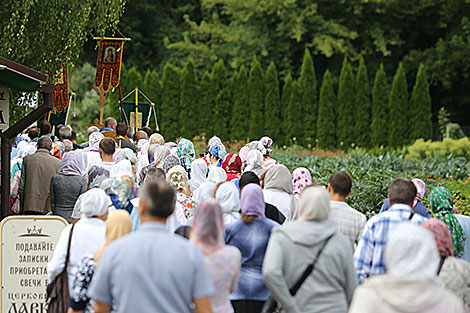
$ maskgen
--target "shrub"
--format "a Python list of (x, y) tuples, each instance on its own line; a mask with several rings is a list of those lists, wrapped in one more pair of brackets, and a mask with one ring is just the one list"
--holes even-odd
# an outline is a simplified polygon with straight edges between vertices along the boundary
[(412, 145), (407, 148), (408, 153), (406, 154), (406, 158), (424, 159), (428, 157), (463, 157), (470, 161), (470, 141), (468, 137), (464, 137), (460, 139), (445, 138), (443, 141), (432, 142), (431, 140), (425, 141), (421, 139), (416, 140)]
[(249, 110), (251, 117), (249, 125), (249, 130), (248, 135), (251, 140), (256, 140), (265, 135), (264, 132), (264, 104), (265, 100), (264, 91), (264, 75), (259, 61), (255, 56), (251, 66), (249, 77), (248, 89), (249, 95)]
[(355, 126), (356, 128), (355, 114), (354, 99), (356, 91), (355, 80), (351, 66), (345, 56), (339, 80), (337, 107), (336, 114), (337, 122), (336, 133), (338, 142), (343, 144), (348, 148), (355, 140)]

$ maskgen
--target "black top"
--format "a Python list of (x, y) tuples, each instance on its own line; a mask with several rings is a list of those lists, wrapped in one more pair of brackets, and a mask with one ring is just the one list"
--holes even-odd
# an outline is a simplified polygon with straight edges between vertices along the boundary
[(265, 211), (265, 215), (266, 217), (279, 223), (279, 224), (283, 224), (286, 219), (285, 217), (274, 205), (266, 203)]
[(126, 148), (130, 148), (135, 154), (137, 151), (137, 150), (135, 146), (130, 142), (126, 140), (121, 138), (118, 138), (114, 140), (117, 143), (118, 147), (123, 149)]

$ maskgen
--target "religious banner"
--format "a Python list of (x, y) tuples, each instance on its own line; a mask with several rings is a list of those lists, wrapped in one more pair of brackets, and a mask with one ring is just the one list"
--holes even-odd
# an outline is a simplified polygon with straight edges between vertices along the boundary
[(56, 87), (54, 91), (54, 112), (61, 112), (67, 108), (69, 104), (69, 94), (68, 73), (68, 69), (66, 63), (56, 74), (54, 84), (55, 82)]
[(13, 216), (3, 219), (0, 225), (0, 239), (1, 243), (0, 256), (1, 269), (0, 280), (2, 286), (0, 301), (1, 312), (47, 312), (46, 292), (47, 284), (47, 264), (51, 259), (56, 245), (63, 230), (68, 224), (62, 217), (54, 216)]
[(5, 131), (9, 126), (9, 89), (5, 87), (0, 87), (0, 130)]
[(100, 125), (103, 121), (103, 111), (106, 100), (105, 96), (110, 89), (118, 86), (120, 81), (120, 77), (122, 57), (124, 42), (130, 40), (129, 38), (103, 38), (95, 37), (94, 40), (100, 40), (100, 44), (97, 63), (94, 87), (100, 95), (100, 104), (101, 108), (100, 113)]

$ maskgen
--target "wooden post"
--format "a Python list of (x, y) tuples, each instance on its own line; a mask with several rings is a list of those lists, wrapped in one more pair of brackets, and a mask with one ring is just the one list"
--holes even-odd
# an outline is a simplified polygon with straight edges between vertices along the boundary
[(106, 102), (106, 93), (100, 88), (99, 92), (100, 98), (99, 96), (100, 110), (100, 121), (99, 119), (100, 124), (103, 124), (104, 105)]

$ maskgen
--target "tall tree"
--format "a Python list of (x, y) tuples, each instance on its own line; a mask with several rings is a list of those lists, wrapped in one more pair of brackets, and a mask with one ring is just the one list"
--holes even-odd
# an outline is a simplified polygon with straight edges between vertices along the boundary
[(264, 91), (264, 78), (263, 71), (260, 64), (258, 60), (255, 55), (252, 63), (249, 76), (248, 89), (250, 99), (249, 100), (250, 105), (249, 110), (251, 114), (248, 136), (250, 140), (258, 139), (264, 135), (264, 104), (265, 100)]
[(249, 122), (247, 116), (248, 108), (248, 104), (249, 98), (247, 93), (248, 81), (248, 75), (246, 70), (244, 66), (241, 66), (240, 71), (234, 74), (232, 81), (232, 93), (234, 106), (232, 112), (232, 118), (230, 124), (231, 129), (230, 134), (231, 140), (243, 140), (247, 138), (247, 133)]
[(289, 123), (288, 120), (288, 108), (292, 94), (293, 90), (293, 82), (292, 77), (289, 72), (284, 79), (284, 85), (282, 90), (281, 105), (282, 106), (281, 111), (281, 132), (282, 136), (280, 144), (288, 144), (290, 139), (288, 136)]
[(180, 135), (179, 130), (180, 96), (180, 86), (181, 82), (179, 69), (170, 63), (166, 64), (163, 72), (162, 89), (162, 117), (160, 123), (163, 135), (167, 141), (174, 140)]
[(314, 65), (311, 55), (308, 49), (305, 49), (299, 82), (302, 96), (301, 103), (303, 122), (305, 129), (303, 138), (298, 138), (303, 142), (315, 145), (316, 135), (316, 126), (318, 110), (318, 105), (317, 100), (318, 98), (316, 77)]
[(336, 143), (336, 136), (335, 113), (334, 111), (336, 98), (334, 92), (331, 75), (328, 69), (324, 74), (320, 91), (319, 105), (319, 109), (317, 125), (317, 133), (318, 147), (325, 149), (335, 147)]
[(371, 133), (371, 144), (374, 146), (386, 146), (388, 143), (388, 135), (389, 123), (388, 119), (389, 113), (388, 107), (389, 97), (389, 91), (386, 74), (383, 65), (381, 64), (378, 70), (377, 70), (372, 91), (372, 110)]
[(199, 90), (200, 94), (199, 109), (196, 113), (199, 124), (199, 133), (205, 133), (206, 136), (213, 136), (213, 131), (211, 127), (212, 123), (214, 100), (215, 96), (214, 87), (212, 84), (211, 76), (209, 72), (205, 71), (201, 80)]
[(343, 63), (339, 81), (337, 111), (336, 109), (337, 123), (336, 134), (339, 145), (347, 149), (356, 140), (355, 135), (355, 116), (354, 99), (356, 92), (355, 80), (351, 66), (346, 57), (345, 56)]
[(268, 68), (266, 73), (265, 80), (265, 89), (266, 93), (265, 102), (265, 133), (277, 142), (280, 140), (281, 110), (281, 106), (279, 90), (279, 84), (277, 71), (274, 63), (271, 63)]
[(411, 129), (411, 141), (420, 138), (427, 140), (431, 139), (432, 133), (432, 123), (431, 119), (432, 115), (431, 110), (431, 97), (429, 91), (429, 86), (424, 65), (420, 64), (415, 83), (411, 96), (410, 105), (411, 119), (410, 123)]
[(389, 123), (390, 127), (388, 144), (393, 147), (397, 147), (409, 143), (410, 139), (408, 123), (410, 123), (409, 117), (408, 98), (408, 90), (405, 72), (401, 62), (393, 79), (389, 100)]
[(198, 130), (197, 128), (199, 124), (196, 113), (199, 107), (198, 102), (199, 96), (197, 75), (193, 60), (189, 57), (181, 75), (181, 84), (180, 107), (179, 118), (180, 132), (180, 136), (188, 138), (192, 138), (198, 134)]
[(214, 134), (218, 136), (223, 140), (228, 140), (229, 138), (230, 127), (229, 123), (230, 121), (232, 104), (231, 99), (229, 82), (227, 76), (227, 71), (225, 66), (223, 60), (219, 60), (214, 66), (211, 76), (212, 84), (214, 87), (215, 97), (214, 112), (213, 119), (210, 121), (213, 125)]
[(288, 144), (303, 144), (302, 140), (304, 133), (304, 125), (298, 121), (300, 121), (303, 119), (301, 107), (302, 103), (302, 90), (300, 82), (296, 81), (297, 82), (293, 82), (291, 89), (291, 95), (288, 107), (287, 113), (288, 117), (287, 140), (286, 140)]
[(157, 117), (153, 114), (153, 108), (150, 108), (151, 112), (150, 111), (151, 117), (150, 121), (149, 126), (153, 128), (157, 131), (157, 127), (156, 127), (160, 120), (161, 114), (160, 109), (161, 111), (161, 83), (159, 77), (158, 72), (154, 70), (147, 70), (144, 80), (144, 84), (143, 91), (155, 105), (155, 110)]
[(353, 130), (355, 134), (355, 142), (358, 146), (365, 147), (370, 146), (371, 114), (371, 104), (369, 83), (367, 69), (364, 59), (361, 55), (358, 71), (356, 78), (356, 89), (354, 101), (355, 115), (355, 127)]

